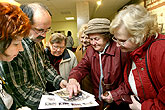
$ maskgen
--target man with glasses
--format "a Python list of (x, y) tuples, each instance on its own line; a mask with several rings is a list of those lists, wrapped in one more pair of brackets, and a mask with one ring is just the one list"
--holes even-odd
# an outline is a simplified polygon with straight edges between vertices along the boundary
[(51, 29), (47, 28), (49, 29), (43, 30), (45, 29), (39, 29), (31, 27), (33, 28), (30, 29), (34, 31), (32, 32), (36, 32), (34, 33), (38, 35), (37, 38), (33, 38), (34, 36), (31, 37), (31, 39), (35, 42), (40, 42), (46, 37), (41, 35), (45, 34), (46, 34), (46, 33), (51, 31)]
[[(71, 50), (67, 49), (66, 48), (66, 44), (67, 40), (68, 40), (66, 36), (60, 33), (55, 33), (50, 36), (48, 44), (46, 49), (45, 50), (46, 53), (49, 58), (50, 62), (55, 69), (57, 70), (58, 74), (60, 74), (65, 80), (69, 80), (68, 79), (69, 74), (73, 67), (75, 67), (77, 64), (77, 60), (75, 55)], [(54, 91), (55, 89), (51, 86), (54, 86), (50, 83), (47, 83), (47, 89), (45, 90), (50, 91)]]
[[(49, 93), (46, 90), (46, 84), (47, 82), (52, 83), (55, 88), (56, 89), (60, 89), (60, 87), (64, 87), (67, 82), (57, 73), (53, 66), (52, 67), (46, 56), (43, 45), (41, 41), (46, 37), (46, 32), (48, 32), (50, 28), (51, 24), (51, 15), (48, 9), (41, 4), (33, 3), (32, 4), (24, 5), (21, 6), (22, 10), (26, 13), (29, 18), (31, 22), (31, 28), (30, 32), (29, 37), (23, 39), (22, 44), (24, 48), (24, 52), (19, 53), (17, 57), (12, 61), (8, 63), (7, 62), (3, 62), (1, 63), (1, 67), (0, 69), (2, 73), (5, 73), (5, 81), (6, 81), (13, 92), (20, 105), (25, 106), (27, 106), (34, 110), (38, 110), (37, 109), (42, 95)], [(60, 85), (62, 84), (62, 81), (64, 85)]]

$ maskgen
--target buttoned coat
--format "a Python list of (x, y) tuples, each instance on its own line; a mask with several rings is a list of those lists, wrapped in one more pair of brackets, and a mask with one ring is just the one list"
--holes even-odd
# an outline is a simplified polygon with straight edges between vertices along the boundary
[[(130, 59), (127, 64), (125, 69), (124, 76), (125, 81), (130, 90), (131, 90), (128, 81), (129, 72), (131, 68), (132, 61), (134, 61), (136, 68), (133, 72), (134, 78), (138, 96), (142, 105), (142, 110), (165, 110), (165, 68), (165, 35), (163, 35), (159, 34), (157, 38), (155, 39), (155, 36), (152, 37), (147, 40), (143, 45), (132, 52), (128, 54), (128, 55)], [(146, 67), (145, 60), (146, 53), (150, 44), (148, 60), (147, 61), (149, 69), (150, 74), (152, 79), (158, 90), (158, 95), (156, 92), (148, 76)], [(158, 40), (154, 42), (151, 44), (151, 42), (157, 39), (164, 39), (164, 40)]]
[[(102, 56), (102, 64), (104, 79), (104, 83), (106, 84), (110, 84), (111, 86), (110, 90), (114, 90), (119, 87), (118, 86), (123, 80), (123, 70), (126, 58), (125, 54), (123, 53), (121, 53), (120, 49), (116, 47), (116, 43), (115, 42), (111, 42), (110, 44), (103, 55)], [(86, 75), (91, 74), (92, 82), (93, 82), (94, 94), (98, 102), (99, 102), (98, 99), (99, 88), (100, 74), (99, 55), (99, 53), (98, 52), (94, 50), (92, 46), (89, 46), (84, 56), (77, 66), (73, 69), (72, 70), (70, 73), (69, 79), (71, 78), (75, 78), (79, 83)]]

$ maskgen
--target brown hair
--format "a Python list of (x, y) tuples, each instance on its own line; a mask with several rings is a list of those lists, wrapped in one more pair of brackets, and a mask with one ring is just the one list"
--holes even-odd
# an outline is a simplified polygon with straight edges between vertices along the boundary
[(28, 36), (28, 35), (30, 31), (30, 27), (31, 29), (30, 23), (28, 18), (22, 11), (18, 6), (12, 5), (8, 3), (0, 3), (0, 53), (4, 54), (4, 51), (8, 48), (11, 43), (12, 39), (16, 39), (19, 36), (23, 37)]

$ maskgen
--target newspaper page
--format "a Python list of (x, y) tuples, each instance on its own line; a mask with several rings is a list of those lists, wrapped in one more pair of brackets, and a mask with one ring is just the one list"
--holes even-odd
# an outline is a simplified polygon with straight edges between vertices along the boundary
[(82, 90), (75, 96), (73, 96), (70, 100), (69, 96), (69, 92), (66, 89), (66, 88), (59, 90), (51, 92), (49, 92), (53, 95), (42, 95), (42, 96), (39, 107), (38, 109), (42, 109), (55, 108), (76, 108), (87, 107), (98, 106), (98, 104), (95, 100), (95, 99), (94, 95), (93, 95)]

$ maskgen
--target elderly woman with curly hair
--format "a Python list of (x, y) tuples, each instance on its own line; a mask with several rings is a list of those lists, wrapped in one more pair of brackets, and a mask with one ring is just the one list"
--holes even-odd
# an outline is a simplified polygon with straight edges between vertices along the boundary
[[(7, 61), (7, 62), (11, 61), (18, 55), (19, 51), (23, 51), (22, 42), (21, 42), (23, 38), (24, 37), (28, 35), (30, 31), (30, 25), (28, 17), (23, 13), (19, 7), (6, 3), (0, 3), (0, 60), (3, 61)], [(1, 76), (5, 74), (6, 73), (0, 73), (0, 106), (0, 110), (10, 110), (8, 109), (14, 110), (15, 108), (13, 103), (15, 100), (13, 101), (14, 96), (12, 93), (12, 90), (9, 89), (7, 84), (5, 82), (4, 78), (2, 77)], [(11, 96), (8, 94), (12, 94), (13, 95)]]
[[(89, 45), (90, 47), (90, 40), (89, 36), (84, 33), (85, 31), (88, 27), (88, 26), (87, 24), (83, 24), (79, 30), (78, 34), (80, 42), (80, 45), (77, 47), (75, 55), (76, 55), (78, 62), (80, 62), (83, 57), (84, 56), (86, 51), (88, 47)], [(91, 76), (90, 74), (88, 75), (81, 81), (81, 85), (82, 89), (90, 93), (93, 93), (93, 85), (91, 81)]]
[[(158, 33), (158, 30), (156, 22), (154, 20), (153, 16), (150, 15), (145, 8), (139, 5), (130, 5), (121, 10), (112, 22), (110, 26), (110, 32), (115, 35), (112, 39), (116, 42), (117, 42), (117, 47), (119, 47), (123, 52), (127, 52), (128, 54), (128, 60), (125, 68), (124, 75), (125, 82), (127, 86), (121, 86), (121, 88), (117, 93), (116, 91), (116, 95), (120, 95), (121, 91), (125, 91), (125, 93), (131, 92), (132, 93), (131, 98), (133, 103), (129, 105), (131, 109), (138, 110), (164, 110), (165, 108), (165, 67), (164, 69), (165, 61), (165, 36), (161, 34)], [(121, 100), (119, 99), (113, 99), (116, 100)]]

